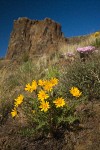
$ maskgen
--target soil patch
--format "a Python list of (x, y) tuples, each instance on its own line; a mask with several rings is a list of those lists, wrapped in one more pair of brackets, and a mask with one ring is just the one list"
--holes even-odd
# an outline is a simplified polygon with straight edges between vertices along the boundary
[(69, 130), (68, 129), (64, 129), (63, 134), (60, 135), (59, 133), (58, 133), (60, 136), (51, 137), (45, 138), (47, 137), (41, 137), (35, 138), (31, 135), (32, 136), (24, 136), (19, 134), (18, 131), (21, 127), (17, 126), (16, 121), (13, 122), (9, 119), (3, 124), (0, 126), (0, 150), (42, 150), (95, 150), (100, 150), (100, 102), (98, 101), (94, 101), (93, 103), (91, 102), (87, 104), (89, 105), (84, 106), (79, 113), (79, 114), (81, 117), (81, 123), (77, 126)]

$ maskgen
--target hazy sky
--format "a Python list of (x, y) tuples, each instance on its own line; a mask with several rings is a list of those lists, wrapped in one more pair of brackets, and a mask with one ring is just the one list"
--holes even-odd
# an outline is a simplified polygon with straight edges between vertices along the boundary
[(89, 34), (96, 31), (100, 30), (100, 0), (0, 0), (0, 57), (5, 55), (7, 50), (9, 40), (11, 31), (12, 31), (13, 25), (13, 21), (19, 18), (20, 17), (27, 17), (34, 20), (41, 20), (47, 17), (52, 19), (54, 20), (62, 25), (62, 31), (66, 37)]

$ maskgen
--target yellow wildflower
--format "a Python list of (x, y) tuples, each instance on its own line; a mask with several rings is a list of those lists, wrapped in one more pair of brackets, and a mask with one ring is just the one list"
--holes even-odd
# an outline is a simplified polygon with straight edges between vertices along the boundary
[(32, 85), (28, 84), (30, 83), (26, 84), (25, 90), (31, 92), (31, 93), (35, 90), (37, 89), (37, 83), (34, 79), (32, 82)]
[(73, 96), (78, 97), (82, 94), (82, 91), (81, 93), (77, 87), (72, 87), (70, 91), (70, 92)]
[(23, 102), (24, 96), (20, 94), (16, 100), (15, 98), (15, 104), (14, 102), (15, 107), (19, 107), (17, 106), (19, 105)]
[(46, 94), (46, 92), (42, 90), (40, 91), (39, 91), (38, 95), (38, 99), (42, 101), (48, 98), (49, 96), (50, 95)]
[(96, 37), (100, 36), (100, 32), (95, 32), (94, 35), (94, 37)]
[(62, 98), (58, 98), (52, 102), (55, 103), (56, 107), (56, 108), (61, 107), (63, 107), (65, 104), (65, 100), (61, 97)]
[(36, 90), (37, 88), (37, 83), (34, 79), (32, 82), (32, 87), (31, 85), (32, 90)]
[(40, 106), (38, 107), (42, 109), (40, 110), (45, 112), (49, 110), (48, 109), (50, 108), (49, 102), (45, 101), (47, 102), (43, 101), (42, 101)]
[(57, 85), (59, 80), (56, 78), (52, 78), (50, 81), (53, 86)]
[(17, 115), (17, 111), (15, 107), (14, 106), (14, 110), (13, 108), (11, 113), (12, 117), (18, 116)]
[(37, 85), (44, 86), (45, 82), (44, 80), (39, 80), (38, 83), (39, 84)]
[(27, 91), (31, 91), (31, 86), (28, 82), (28, 84), (26, 84), (25, 90)]
[(51, 91), (53, 86), (53, 85), (50, 81), (46, 80), (48, 81), (45, 81), (44, 87), (43, 87), (45, 91)]

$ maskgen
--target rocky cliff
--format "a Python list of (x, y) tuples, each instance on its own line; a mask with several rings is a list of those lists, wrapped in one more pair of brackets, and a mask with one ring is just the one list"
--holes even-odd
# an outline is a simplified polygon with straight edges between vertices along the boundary
[(23, 55), (26, 55), (31, 58), (34, 56), (32, 55), (41, 55), (45, 53), (48, 54), (50, 53), (51, 54), (59, 50), (59, 48), (61, 45), (61, 43), (66, 43), (66, 39), (64, 38), (62, 33), (60, 24), (59, 24), (52, 20), (48, 18), (45, 19), (40, 21), (35, 20), (31, 20), (27, 18), (18, 18), (18, 20), (15, 20), (14, 23), (13, 29), (11, 34), (8, 48), (7, 52), (6, 59), (14, 59), (18, 57), (21, 59), (22, 54)]

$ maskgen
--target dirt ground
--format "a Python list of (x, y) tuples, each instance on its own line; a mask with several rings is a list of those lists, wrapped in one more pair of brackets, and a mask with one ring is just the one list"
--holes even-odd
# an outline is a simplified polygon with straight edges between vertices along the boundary
[(69, 130), (68, 129), (64, 129), (63, 134), (59, 134), (58, 132), (58, 135), (54, 137), (49, 137), (47, 138), (43, 137), (39, 137), (36, 139), (32, 136), (23, 136), (19, 134), (18, 133), (19, 127), (18, 127), (16, 122), (12, 122), (8, 117), (8, 120), (7, 121), (0, 125), (0, 150), (100, 150), (100, 102), (98, 101), (94, 101), (93, 103), (91, 102), (89, 103), (81, 109), (80, 108), (79, 114), (81, 117), (81, 121), (79, 125), (79, 126)]

